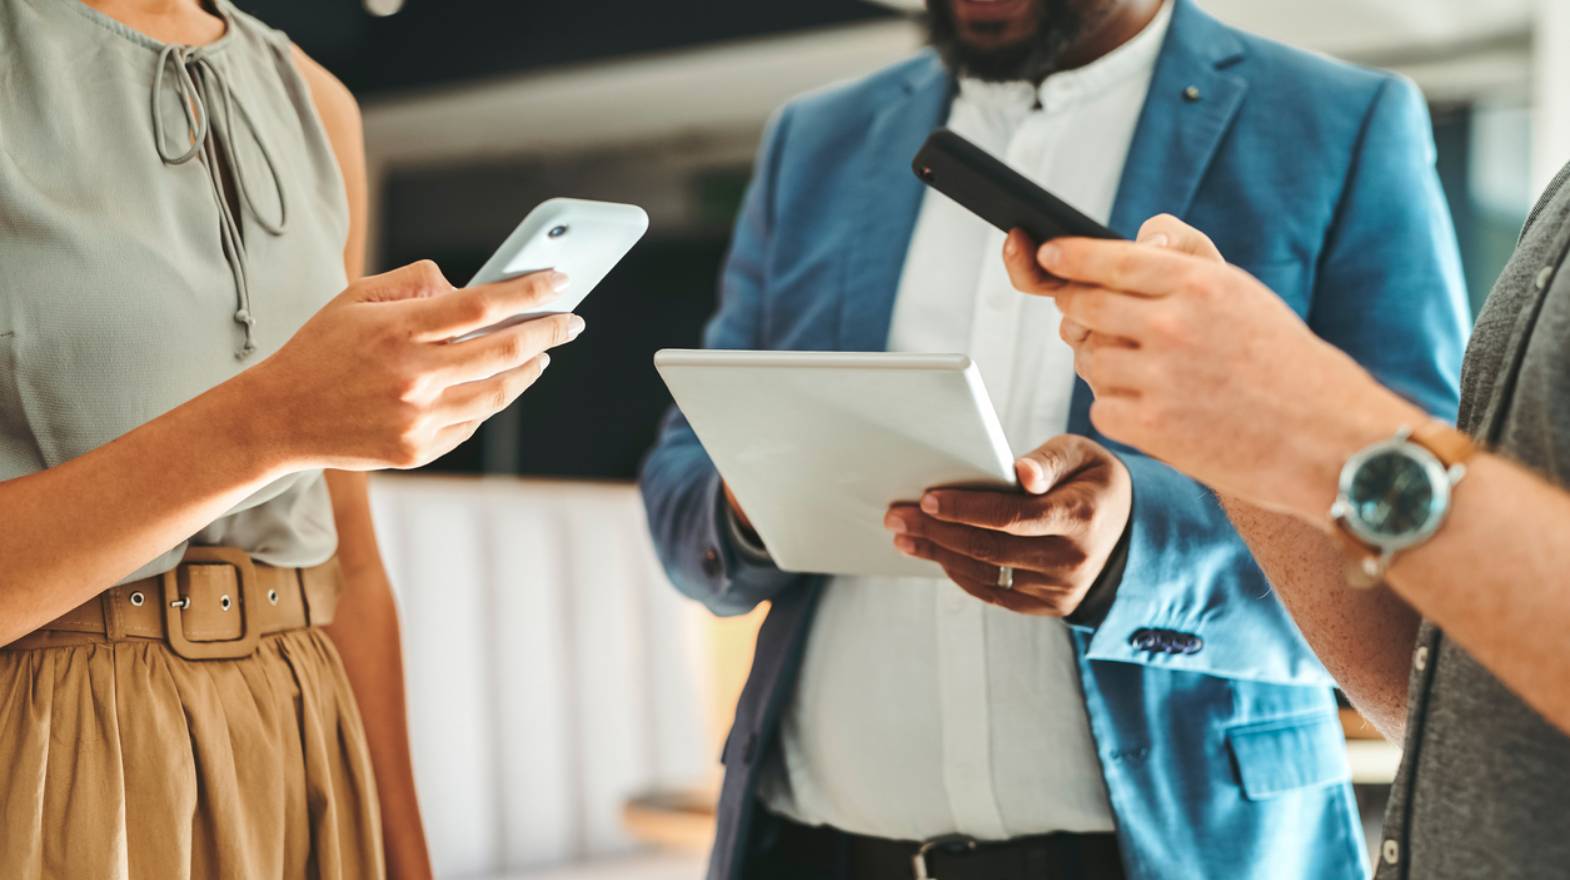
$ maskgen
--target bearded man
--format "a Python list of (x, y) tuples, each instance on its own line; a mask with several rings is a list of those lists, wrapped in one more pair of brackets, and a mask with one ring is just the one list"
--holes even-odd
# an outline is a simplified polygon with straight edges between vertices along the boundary
[(906, 553), (939, 562), (949, 579), (832, 578), (779, 571), (679, 412), (672, 412), (641, 478), (655, 543), (675, 585), (719, 615), (771, 604), (723, 759), (726, 769), (710, 878), (985, 878), (1363, 878), (1367, 863), (1331, 682), (1211, 494), (1167, 465), (1099, 437), (1088, 419), (1091, 391), (1076, 378), (1054, 301), (1015, 294), (1000, 256), (1005, 236), (915, 180), (908, 163), (935, 126), (953, 128), (1091, 216), (1132, 237), (1152, 215), (1172, 214), (1205, 231), (1230, 261), (1263, 281), (1318, 333), (1429, 413), (1452, 419), (1467, 319), (1454, 236), (1436, 175), (1427, 106), (1411, 83), (1277, 45), (1217, 23), (1188, 0), (928, 0), (932, 50), (861, 80), (795, 99), (772, 119), (739, 221), (706, 344), (713, 348), (967, 353), (979, 366), (1013, 449), (1022, 449), (1019, 492), (936, 492), (886, 515), (892, 541)]

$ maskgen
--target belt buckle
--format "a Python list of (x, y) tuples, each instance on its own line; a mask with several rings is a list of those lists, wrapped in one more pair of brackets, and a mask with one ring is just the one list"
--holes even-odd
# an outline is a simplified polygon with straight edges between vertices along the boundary
[[(257, 583), (255, 564), (249, 554), (236, 548), (191, 546), (178, 566), (163, 574), (162, 583), (166, 642), (177, 655), (190, 660), (241, 659), (253, 655), (259, 643), (259, 634), (252, 619)], [(242, 624), (242, 634), (235, 639), (193, 642), (185, 635), (182, 615), (191, 600), (180, 591), (180, 572), (188, 565), (223, 565), (235, 569), (240, 593), (239, 606)]]
[(921, 843), (913, 858), (913, 880), (940, 880), (929, 873), (927, 858), (933, 852), (939, 850), (947, 850), (956, 852), (976, 850), (978, 843), (975, 839), (961, 834), (950, 834), (931, 839)]

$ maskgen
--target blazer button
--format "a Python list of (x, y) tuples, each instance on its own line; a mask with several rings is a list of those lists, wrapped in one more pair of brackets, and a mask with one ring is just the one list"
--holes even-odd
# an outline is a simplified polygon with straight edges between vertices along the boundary
[(1167, 636), (1170, 631), (1146, 628), (1142, 628), (1134, 632), (1130, 639), (1131, 645), (1137, 649), (1147, 652), (1160, 654), (1171, 653), (1171, 648)]
[(1151, 653), (1166, 654), (1194, 654), (1202, 650), (1204, 641), (1196, 635), (1165, 629), (1142, 628), (1134, 632), (1130, 638), (1130, 643), (1134, 648)]
[(705, 575), (711, 578), (717, 578), (723, 573), (723, 567), (720, 555), (716, 548), (711, 547), (705, 551), (702, 564), (702, 569)]

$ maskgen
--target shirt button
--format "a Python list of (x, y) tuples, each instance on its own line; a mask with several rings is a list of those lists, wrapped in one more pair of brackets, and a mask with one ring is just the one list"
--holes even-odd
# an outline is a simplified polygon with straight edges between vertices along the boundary
[(1397, 841), (1393, 839), (1387, 839), (1383, 842), (1382, 849), (1382, 855), (1384, 862), (1390, 865), (1395, 865), (1399, 861), (1400, 851), (1400, 847)]
[(703, 558), (702, 569), (705, 575), (711, 578), (716, 578), (721, 574), (723, 566), (717, 549), (711, 547), (706, 550)]
[(1420, 672), (1425, 671), (1427, 664), (1429, 652), (1429, 648), (1425, 645), (1418, 648), (1415, 653), (1414, 662), (1415, 669)]
[(1546, 265), (1540, 270), (1535, 279), (1535, 286), (1538, 290), (1542, 290), (1547, 287), (1553, 276), (1555, 269), (1555, 265)]

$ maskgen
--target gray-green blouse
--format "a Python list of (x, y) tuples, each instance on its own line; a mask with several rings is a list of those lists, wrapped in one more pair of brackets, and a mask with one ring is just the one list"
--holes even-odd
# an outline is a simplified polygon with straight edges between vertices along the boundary
[[(224, 37), (200, 49), (163, 45), (74, 0), (0, 0), (0, 480), (35, 473), (91, 451), (233, 376), (275, 351), (321, 306), (344, 287), (348, 208), (340, 170), (286, 38), (220, 0), (212, 7), (228, 22)], [(329, 499), (321, 473), (310, 471), (270, 484), (192, 538), (196, 543), (238, 546), (275, 565), (309, 565), (324, 561), (337, 549)], [(185, 549), (181, 545), (131, 576), (144, 577), (173, 567)], [(5, 510), (1, 519), (28, 514)]]

